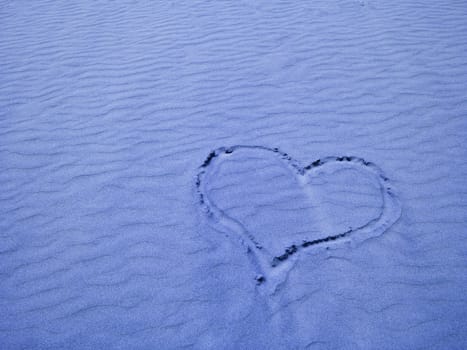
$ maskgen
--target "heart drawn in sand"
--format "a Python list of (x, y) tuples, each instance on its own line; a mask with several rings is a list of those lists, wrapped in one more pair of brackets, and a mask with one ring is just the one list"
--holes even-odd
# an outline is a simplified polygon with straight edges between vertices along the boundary
[(277, 149), (260, 146), (239, 146), (220, 148), (210, 153), (200, 168), (196, 183), (199, 200), (210, 223), (221, 229), (229, 235), (237, 238), (245, 245), (258, 273), (258, 283), (262, 283), (280, 271), (287, 270), (287, 266), (302, 250), (323, 247), (349, 242), (354, 244), (380, 235), (396, 222), (401, 212), (400, 204), (392, 190), (388, 179), (375, 164), (358, 157), (329, 157), (317, 160), (306, 166), (302, 166), (287, 154)]

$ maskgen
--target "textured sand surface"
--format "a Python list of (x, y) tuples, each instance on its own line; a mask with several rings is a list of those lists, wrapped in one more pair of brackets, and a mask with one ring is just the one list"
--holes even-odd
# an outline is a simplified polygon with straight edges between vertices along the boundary
[[(466, 349), (467, 339), (467, 7), (466, 1), (366, 0), (242, 1), (78, 1), (0, 1), (0, 349)], [(329, 250), (301, 250), (283, 281), (272, 292), (261, 293), (247, 248), (202, 209), (195, 180), (206, 157), (216, 148), (236, 145), (258, 145), (287, 151), (301, 165), (330, 156), (355, 156), (376, 164), (390, 180), (402, 208), (399, 220), (383, 233), (356, 245), (336, 244)], [(294, 205), (278, 187), (258, 183), (267, 198), (280, 199), (273, 209), (294, 209), (290, 220), (309, 222), (306, 230), (336, 223), (299, 214), (307, 205)], [(244, 166), (247, 173), (266, 160), (251, 160), (209, 184), (220, 189)], [(277, 213), (263, 208), (251, 211), (248, 223), (275, 222)], [(249, 206), (249, 195), (221, 195), (223, 208)], [(332, 205), (352, 191), (352, 181), (335, 188)], [(378, 215), (379, 197), (369, 197), (369, 216)], [(343, 223), (356, 220), (347, 202)]]

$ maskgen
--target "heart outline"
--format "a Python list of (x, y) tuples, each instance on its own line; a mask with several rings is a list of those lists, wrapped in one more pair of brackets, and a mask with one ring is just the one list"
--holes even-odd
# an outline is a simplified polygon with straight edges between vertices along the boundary
[[(199, 172), (196, 178), (196, 186), (199, 202), (206, 217), (210, 219), (210, 223), (214, 220), (215, 224), (222, 226), (229, 232), (235, 233), (247, 250), (248, 256), (259, 272), (256, 278), (258, 286), (272, 277), (282, 275), (290, 270), (290, 266), (300, 251), (312, 246), (329, 248), (333, 243), (350, 242), (354, 244), (370, 238), (379, 236), (389, 229), (399, 218), (401, 214), (401, 208), (399, 200), (393, 191), (389, 180), (377, 165), (362, 158), (354, 156), (331, 156), (319, 159), (303, 167), (287, 153), (276, 148), (254, 145), (237, 145), (229, 147), (221, 147), (211, 151), (203, 163), (199, 168)], [(271, 258), (262, 253), (262, 246), (250, 232), (236, 219), (228, 215), (211, 200), (206, 189), (206, 184), (209, 180), (209, 171), (212, 165), (220, 161), (223, 156), (228, 156), (240, 149), (255, 150), (272, 153), (288, 166), (296, 176), (304, 177), (313, 171), (321, 167), (339, 162), (346, 164), (352, 164), (368, 171), (378, 179), (383, 203), (383, 208), (379, 216), (356, 228), (352, 228), (344, 232), (340, 232), (309, 241), (304, 240), (300, 243), (296, 242), (285, 248), (283, 253), (272, 257), (272, 261), (267, 261)]]

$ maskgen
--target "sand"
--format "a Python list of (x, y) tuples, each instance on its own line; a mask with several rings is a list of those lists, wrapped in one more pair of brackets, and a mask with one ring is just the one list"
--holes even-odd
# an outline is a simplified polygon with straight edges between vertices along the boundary
[(367, 0), (293, 1), (95, 1), (64, 2), (44, 1), (1, 1), (0, 14), (0, 349), (465, 349), (467, 342), (467, 145), (467, 7), (464, 1)]

